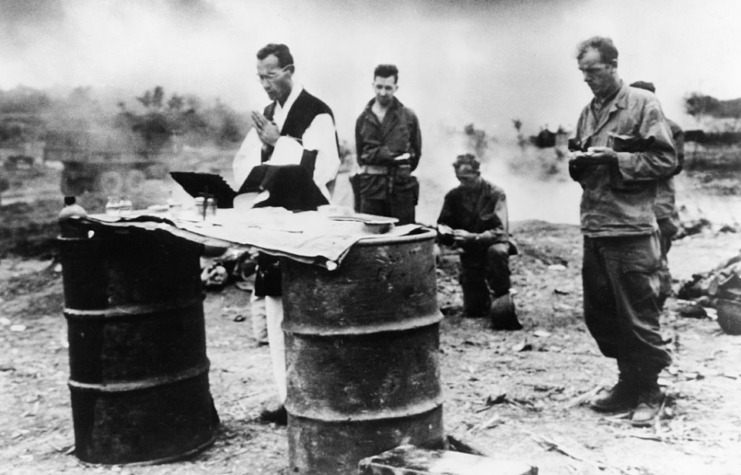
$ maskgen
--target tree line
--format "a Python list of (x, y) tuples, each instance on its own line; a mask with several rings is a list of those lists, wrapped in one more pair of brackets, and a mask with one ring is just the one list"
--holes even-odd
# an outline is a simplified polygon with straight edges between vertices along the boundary
[(90, 87), (77, 87), (64, 97), (55, 96), (47, 91), (22, 86), (8, 91), (0, 90), (0, 146), (17, 145), (25, 142), (44, 140), (45, 133), (57, 131), (102, 131), (134, 133), (153, 143), (177, 135), (184, 145), (196, 147), (207, 145), (223, 148), (233, 148), (241, 142), (250, 126), (247, 114), (239, 113), (218, 99), (208, 102), (195, 95), (167, 94), (162, 86), (156, 86), (129, 100), (119, 100), (116, 107), (103, 106)]
[(714, 145), (729, 146), (741, 144), (741, 98), (730, 100), (720, 100), (714, 97), (698, 92), (693, 92), (684, 97), (685, 112), (696, 120), (699, 130), (689, 130), (685, 132), (685, 140), (708, 145)]

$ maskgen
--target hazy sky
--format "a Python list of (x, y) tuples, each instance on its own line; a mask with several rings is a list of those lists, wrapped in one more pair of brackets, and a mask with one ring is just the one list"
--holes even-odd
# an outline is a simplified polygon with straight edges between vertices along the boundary
[(396, 63), (401, 70), (399, 97), (419, 113), (424, 124), (459, 124), (473, 122), (496, 135), (512, 135), (511, 118), (522, 118), (527, 132), (536, 133), (540, 125), (573, 125), (581, 107), (591, 97), (576, 68), (574, 44), (594, 34), (611, 36), (620, 50), (619, 70), (624, 80), (653, 80), (667, 115), (689, 126), (693, 123), (682, 115), (682, 96), (696, 90), (724, 99), (741, 97), (741, 63), (737, 49), (741, 42), (741, 3), (736, 0), (634, 0), (612, 1), (576, 0), (549, 1), (347, 0), (0, 0), (0, 88), (7, 89), (21, 84), (34, 87), (91, 86), (98, 91), (111, 88), (134, 93), (162, 84), (168, 93), (190, 93), (219, 98), (240, 110), (263, 107), (267, 101), (255, 77), (254, 52), (268, 42), (283, 42), (291, 46), (303, 84), (335, 109), (341, 135), (349, 137), (358, 111), (371, 96), (370, 85), (373, 67), (380, 62)]
[(687, 128), (696, 125), (683, 112), (683, 97), (694, 90), (723, 99), (741, 97), (741, 27), (741, 0), (520, 0), (488, 1), (466, 0), (0, 0), (0, 89), (23, 85), (41, 88), (91, 86), (99, 97), (106, 91), (115, 91), (115, 99), (135, 103), (133, 97), (160, 84), (168, 94), (197, 94), (207, 99), (218, 98), (239, 110), (262, 109), (268, 101), (255, 76), (255, 52), (269, 42), (287, 43), (293, 52), (301, 83), (333, 108), (341, 140), (352, 140), (355, 119), (371, 96), (372, 71), (378, 63), (396, 63), (400, 69), (399, 98), (418, 113), (423, 127), (423, 162), (418, 173), (434, 178), (440, 190), (425, 190), (418, 217), (434, 221), (444, 190), (456, 183), (449, 166), (453, 157), (465, 149), (448, 131), (472, 122), (499, 141), (491, 153), (497, 161), (484, 174), (508, 190), (511, 218), (577, 222), (580, 187), (569, 181), (544, 183), (509, 174), (504, 160), (519, 160), (511, 119), (523, 120), (525, 134), (534, 134), (543, 126), (571, 128), (592, 94), (582, 80), (574, 56), (576, 43), (593, 35), (612, 36), (620, 52), (619, 71), (625, 81), (653, 80), (666, 114)]

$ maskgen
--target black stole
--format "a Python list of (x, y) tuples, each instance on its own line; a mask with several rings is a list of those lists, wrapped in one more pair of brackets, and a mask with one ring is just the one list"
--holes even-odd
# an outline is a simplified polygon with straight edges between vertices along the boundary
[[(280, 166), (274, 167), (263, 165), (253, 168), (245, 184), (255, 183), (259, 189), (267, 189), (271, 196), (257, 207), (279, 206), (295, 211), (315, 209), (320, 205), (329, 203), (313, 181), (313, 175), (317, 153), (317, 150), (304, 150), (299, 166)], [(303, 89), (288, 113), (281, 131), (281, 136), (288, 136), (303, 144), (303, 136), (317, 115), (327, 113), (334, 120), (333, 111), (323, 102)], [(260, 296), (282, 296), (282, 275), (278, 257), (260, 253), (257, 259), (258, 266), (255, 283), (255, 295)], [(272, 121), (275, 113), (276, 103), (274, 101), (264, 109), (264, 116)], [(264, 147), (260, 158), (263, 163), (269, 160), (273, 152), (273, 147)], [(338, 139), (335, 132), (336, 145), (339, 153)]]

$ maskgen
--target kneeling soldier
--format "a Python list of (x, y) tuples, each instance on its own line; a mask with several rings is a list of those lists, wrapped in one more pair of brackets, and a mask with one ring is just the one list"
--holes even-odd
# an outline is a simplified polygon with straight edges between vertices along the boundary
[(463, 291), (464, 313), (470, 317), (492, 316), (495, 329), (517, 330), (522, 328), (516, 316), (509, 292), (510, 284), (509, 255), (513, 254), (514, 247), (509, 240), (506, 196), (503, 190), (483, 179), (479, 173), (480, 163), (472, 154), (464, 154), (457, 157), (453, 165), (460, 185), (447, 193), (438, 221), (438, 227), (442, 244), (453, 244), (461, 248), (461, 269), (459, 279)]

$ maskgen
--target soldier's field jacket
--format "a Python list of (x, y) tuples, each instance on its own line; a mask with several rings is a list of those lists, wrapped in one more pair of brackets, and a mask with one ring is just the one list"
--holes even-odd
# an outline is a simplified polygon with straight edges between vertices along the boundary
[[(583, 110), (578, 121), (575, 138), (578, 145), (584, 148), (600, 146), (609, 147), (617, 152), (618, 165), (597, 165), (589, 168), (578, 178), (583, 190), (580, 209), (581, 229), (583, 234), (590, 237), (605, 237), (650, 234), (658, 228), (653, 210), (658, 179), (671, 175), (678, 165), (672, 135), (659, 103), (652, 93), (623, 84), (615, 96), (601, 106), (595, 98)], [(644, 146), (628, 146), (637, 143), (649, 144)]]
[[(410, 108), (404, 106), (398, 99), (394, 97), (393, 102), (381, 123), (372, 111), (373, 99), (369, 102), (356, 121), (355, 136), (357, 155), (357, 162), (361, 166), (359, 191), (365, 199), (387, 199), (388, 180), (394, 180), (396, 189), (400, 191), (408, 186), (416, 186), (416, 181), (406, 177), (396, 177), (394, 157), (408, 152), (411, 156), (409, 163), (412, 172), (416, 169), (421, 157), (422, 140), (418, 118)], [(364, 166), (373, 166), (388, 167), (388, 174), (367, 175), (362, 171)]]
[(437, 223), (446, 225), (453, 229), (461, 229), (477, 235), (477, 241), (476, 246), (485, 248), (495, 243), (507, 243), (509, 238), (508, 213), (506, 195), (504, 190), (487, 181), (482, 179), (477, 187), (471, 190), (460, 185), (447, 193)]
[(680, 126), (669, 119), (667, 119), (673, 138), (678, 161), (678, 169), (673, 174), (658, 181), (657, 186), (657, 194), (654, 209), (657, 220), (673, 217), (677, 218), (677, 211), (675, 201), (675, 188), (673, 176), (678, 173), (683, 165), (684, 157), (684, 133)]

